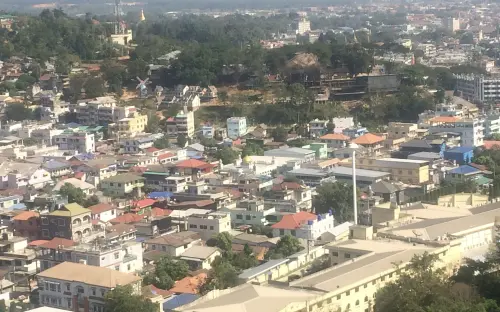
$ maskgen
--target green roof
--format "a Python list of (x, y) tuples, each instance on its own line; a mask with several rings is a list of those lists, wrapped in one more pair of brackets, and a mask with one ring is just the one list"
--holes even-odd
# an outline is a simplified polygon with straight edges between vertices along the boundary
[(58, 210), (53, 211), (48, 215), (55, 216), (65, 216), (70, 217), (75, 216), (86, 213), (90, 213), (90, 210), (83, 207), (76, 203), (72, 203), (64, 205), (64, 207)]
[(481, 176), (477, 177), (474, 181), (476, 182), (476, 184), (481, 186), (482, 185), (488, 184), (492, 182), (493, 180), (483, 176)]
[(160, 172), (150, 171), (146, 171), (142, 174), (145, 175), (157, 175), (166, 176), (170, 176), (170, 173), (166, 172)]

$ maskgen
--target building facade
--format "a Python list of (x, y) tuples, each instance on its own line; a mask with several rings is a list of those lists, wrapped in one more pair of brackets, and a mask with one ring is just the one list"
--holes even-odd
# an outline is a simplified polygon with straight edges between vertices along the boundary
[(228, 137), (232, 139), (236, 139), (243, 136), (248, 133), (247, 132), (247, 122), (246, 117), (232, 117), (227, 119), (227, 131)]

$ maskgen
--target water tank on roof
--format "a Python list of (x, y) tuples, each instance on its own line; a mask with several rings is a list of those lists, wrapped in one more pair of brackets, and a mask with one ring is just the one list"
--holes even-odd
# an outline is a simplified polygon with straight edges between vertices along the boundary
[(319, 213), (317, 216), (317, 220), (320, 221), (322, 220), (322, 217)]
[(313, 225), (313, 220), (308, 220), (307, 224), (309, 225)]
[(333, 213), (332, 209), (329, 209), (328, 212), (331, 217), (333, 214)]

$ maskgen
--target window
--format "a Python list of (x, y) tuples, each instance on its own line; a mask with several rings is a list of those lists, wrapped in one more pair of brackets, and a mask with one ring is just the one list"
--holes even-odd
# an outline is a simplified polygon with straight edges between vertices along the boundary
[(84, 288), (80, 286), (77, 287), (77, 292), (80, 293), (82, 293), (83, 295), (84, 291)]
[(332, 256), (338, 257), (339, 253), (338, 255), (338, 252), (332, 252)]
[(214, 230), (214, 226), (210, 226), (210, 230)]
[(393, 274), (394, 273), (390, 273), (389, 276), (389, 278), (392, 278)]
[(48, 218), (42, 218), (42, 225), (48, 225), (49, 223), (49, 222)]
[(243, 219), (243, 216), (241, 215), (236, 215), (236, 219)]
[(66, 291), (70, 291), (70, 283), (65, 283), (66, 287)]
[(336, 299), (339, 300), (341, 299), (341, 295), (337, 295)]
[(190, 223), (189, 228), (197, 228), (197, 225), (191, 224)]
[(115, 252), (114, 254), (114, 258), (117, 259), (119, 259), (119, 252)]
[(66, 298), (67, 303), (67, 307), (70, 308), (71, 308), (71, 303), (72, 299), (70, 298)]
[(52, 283), (50, 283), (49, 286), (50, 291), (51, 291), (55, 292), (56, 290), (56, 284)]
[(94, 287), (92, 287), (91, 291), (92, 289), (92, 295), (95, 296), (96, 296), (96, 288)]
[(364, 301), (367, 302), (368, 302), (368, 296), (365, 296)]
[(346, 294), (346, 296), (349, 296), (350, 295), (350, 291), (347, 291)]
[(251, 216), (250, 215), (246, 215), (245, 218), (247, 220), (251, 220)]
[(65, 220), (63, 219), (58, 219), (58, 225), (60, 226), (64, 226), (65, 224)]
[(365, 290), (368, 286), (368, 284), (364, 284), (364, 285)]
[(166, 246), (162, 246), (162, 251), (165, 251), (166, 253), (167, 249)]
[(345, 253), (344, 256), (344, 258), (351, 258), (351, 257), (350, 253)]
[(156, 250), (156, 245), (152, 245), (152, 250)]
[(127, 271), (130, 271), (131, 270), (131, 266), (129, 263), (127, 266)]
[(372, 283), (372, 285), (375, 285), (376, 284), (376, 280), (373, 280)]
[(355, 292), (359, 292), (359, 287), (356, 287), (355, 290)]
[(104, 297), (106, 292), (105, 291), (105, 290), (101, 288), (100, 290), (102, 298), (103, 297)]
[(357, 306), (358, 306), (360, 302), (359, 301), (358, 299), (355, 304)]
[(291, 235), (294, 236), (296, 235), (296, 231), (295, 230), (291, 230)]
[(282, 229), (279, 230), (280, 235), (284, 235), (284, 230)]
[(382, 282), (385, 281), (385, 276), (382, 276), (381, 279)]
[(120, 268), (119, 265), (115, 266), (114, 270), (115, 269), (117, 271), (119, 271)]

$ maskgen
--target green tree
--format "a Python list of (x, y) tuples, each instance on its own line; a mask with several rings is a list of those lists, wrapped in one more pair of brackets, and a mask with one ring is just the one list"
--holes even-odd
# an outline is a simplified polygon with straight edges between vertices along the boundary
[(347, 221), (351, 221), (354, 219), (353, 206), (353, 192), (351, 186), (340, 182), (327, 182), (317, 187), (317, 194), (314, 198), (313, 205), (316, 213), (328, 213), (331, 209), (337, 222), (342, 223)]
[(185, 147), (188, 142), (188, 140), (185, 136), (181, 134), (182, 135), (178, 135), (177, 140), (177, 145), (180, 147)]
[(139, 59), (132, 60), (128, 62), (127, 67), (129, 77), (133, 78), (138, 77), (144, 80), (147, 76), (148, 68), (148, 63), (143, 60), (139, 58)]
[(209, 271), (207, 279), (205, 283), (201, 286), (199, 290), (201, 294), (205, 294), (215, 289), (225, 289), (237, 286), (239, 282), (238, 277), (239, 273), (238, 269), (234, 267), (230, 262), (222, 261), (217, 264)]
[(153, 145), (155, 148), (162, 149), (168, 148), (170, 147), (170, 143), (168, 138), (164, 136), (164, 137), (161, 138), (154, 141)]
[(85, 82), (83, 86), (85, 90), (87, 97), (92, 98), (103, 96), (105, 95), (106, 90), (105, 86), (105, 82), (102, 78), (98, 77), (88, 77)]
[(229, 97), (228, 98), (228, 93), (225, 91), (221, 91), (219, 92), (218, 93), (218, 98), (220, 102), (221, 102), (225, 105), (227, 104)]
[(82, 189), (74, 187), (72, 184), (67, 183), (60, 187), (59, 194), (60, 194), (67, 197), (69, 203), (76, 203), (84, 207), (86, 199), (86, 195), (83, 191)]
[(175, 281), (182, 279), (188, 275), (189, 267), (185, 261), (181, 260), (175, 260), (170, 257), (162, 257), (156, 264), (154, 271), (145, 276), (144, 281), (145, 284), (151, 284), (161, 289), (168, 290), (174, 286)]
[(277, 244), (275, 248), (271, 250), (266, 254), (266, 258), (271, 259), (280, 259), (285, 258), (304, 249), (304, 248), (301, 244), (298, 239), (290, 235), (286, 235), (281, 237)]
[(6, 107), (5, 112), (5, 116), (7, 120), (12, 120), (17, 121), (28, 120), (33, 119), (33, 111), (25, 106), (23, 103), (14, 103), (12, 104), (8, 104)]
[(143, 312), (157, 312), (158, 308), (157, 304), (152, 303), (149, 299), (146, 299), (140, 295), (135, 294), (131, 286), (127, 285), (128, 286), (118, 286), (112, 290), (106, 293), (105, 298), (105, 310), (108, 312), (122, 312), (126, 311)]
[(264, 151), (262, 147), (257, 144), (253, 143), (246, 143), (242, 151), (242, 158), (247, 157), (245, 156), (259, 155), (257, 156), (264, 155)]
[(232, 252), (232, 240), (233, 238), (231, 234), (227, 232), (223, 232), (218, 234), (213, 238), (208, 241), (207, 240), (207, 245), (215, 247), (217, 247), (223, 252), (226, 254)]
[(161, 132), (161, 128), (160, 125), (161, 121), (159, 117), (154, 113), (152, 114), (148, 114), (148, 122), (145, 131), (148, 133), (159, 133)]
[(238, 152), (237, 152), (230, 148), (231, 147), (224, 146), (216, 152), (216, 156), (215, 154), (216, 159), (221, 160), (223, 164), (229, 164), (234, 162), (238, 157)]
[(93, 195), (89, 197), (84, 201), (83, 206), (87, 208), (88, 207), (96, 205), (100, 203), (99, 197), (97, 195)]
[(278, 127), (278, 128), (273, 129), (271, 133), (271, 137), (277, 142), (286, 142), (288, 138), (288, 131), (284, 128), (282, 127)]

